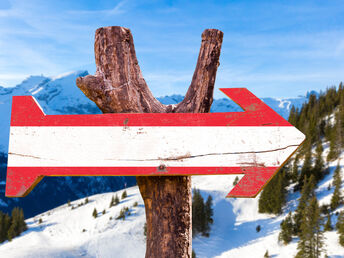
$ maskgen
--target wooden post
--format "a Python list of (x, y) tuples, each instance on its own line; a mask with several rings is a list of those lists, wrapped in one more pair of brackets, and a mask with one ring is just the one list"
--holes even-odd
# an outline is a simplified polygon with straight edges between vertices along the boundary
[[(213, 92), (223, 36), (221, 31), (214, 29), (207, 29), (202, 34), (202, 41), (197, 63), (191, 84), (182, 102), (174, 106), (161, 104), (151, 93), (142, 75), (136, 56), (132, 34), (129, 29), (115, 26), (96, 29), (95, 42), (96, 75), (77, 78), (77, 85), (87, 97), (96, 103), (103, 113), (167, 113), (171, 112), (186, 113), (196, 113), (209, 112), (213, 99)], [(191, 176), (142, 176), (136, 178), (142, 196), (145, 204), (146, 213), (147, 229), (146, 258), (172, 257), (191, 257), (192, 246), (191, 203)]]

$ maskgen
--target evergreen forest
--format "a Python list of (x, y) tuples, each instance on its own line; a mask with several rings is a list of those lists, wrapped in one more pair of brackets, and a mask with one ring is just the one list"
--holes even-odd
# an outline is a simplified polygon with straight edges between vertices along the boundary
[[(295, 210), (289, 212), (280, 225), (281, 229), (279, 236), (279, 241), (286, 246), (295, 238), (298, 242), (298, 251), (296, 257), (319, 257), (327, 253), (324, 244), (324, 231), (337, 230), (339, 237), (338, 242), (344, 247), (344, 212), (337, 212), (343, 204), (343, 195), (341, 191), (343, 172), (338, 164), (334, 170), (332, 185), (328, 186), (328, 190), (333, 190), (330, 204), (320, 206), (315, 193), (319, 181), (329, 174), (329, 164), (337, 161), (344, 150), (344, 88), (341, 82), (338, 87), (331, 87), (318, 95), (310, 94), (308, 101), (299, 109), (292, 107), (288, 121), (306, 135), (306, 140), (299, 149), (262, 191), (259, 201), (259, 213), (283, 214), (288, 192), (300, 192), (298, 204)], [(332, 218), (337, 221), (336, 225), (332, 225)], [(326, 153), (323, 151), (327, 148)]]

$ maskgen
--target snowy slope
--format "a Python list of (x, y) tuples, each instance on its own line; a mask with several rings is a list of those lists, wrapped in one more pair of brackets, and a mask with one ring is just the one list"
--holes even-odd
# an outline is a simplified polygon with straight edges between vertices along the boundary
[[(213, 256), (218, 258), (233, 257), (263, 257), (267, 249), (272, 257), (283, 257), (287, 258), (296, 256), (297, 250), (297, 243), (298, 239), (294, 238), (292, 242), (286, 246), (279, 244), (277, 240), (280, 228), (279, 225), (289, 212), (295, 210), (297, 206), (297, 200), (300, 196), (300, 192), (294, 193), (292, 190), (293, 186), (290, 186), (287, 203), (283, 214), (279, 216), (270, 218), (266, 215), (264, 219), (256, 219), (256, 225), (262, 225), (262, 230), (257, 234), (254, 227), (251, 227), (251, 233), (246, 231), (243, 235), (257, 235), (247, 243), (235, 247), (220, 254)], [(341, 174), (344, 180), (344, 152), (339, 159), (340, 160), (329, 163), (330, 172), (318, 185), (316, 192), (317, 197), (319, 201), (319, 206), (325, 204), (330, 204), (332, 194), (334, 189), (326, 190), (329, 184), (333, 185), (333, 174), (338, 162), (341, 168)], [(327, 256), (335, 258), (344, 257), (344, 248), (338, 244), (338, 235), (334, 229), (333, 231), (324, 233), (325, 239), (325, 245)], [(199, 251), (205, 251), (201, 257), (214, 257), (211, 255), (209, 256), (201, 245)], [(333, 214), (331, 219), (333, 227), (337, 221), (337, 216)], [(328, 148), (324, 148), (324, 157), (325, 159), (328, 152)], [(341, 207), (332, 213), (334, 214), (344, 209), (344, 207)], [(258, 206), (258, 198), (251, 200)], [(245, 205), (240, 207), (245, 211)], [(344, 186), (342, 186), (342, 192), (344, 192)], [(257, 218), (257, 214), (255, 215), (252, 216)]]
[[(128, 197), (120, 202), (118, 206), (108, 208), (113, 193), (100, 194), (89, 197), (89, 204), (77, 207), (79, 203), (84, 202), (84, 198), (73, 202), (74, 210), (66, 204), (27, 220), (29, 229), (11, 242), (6, 242), (0, 245), (0, 254), (4, 257), (73, 257), (77, 256), (90, 257), (144, 257), (145, 247), (145, 239), (143, 233), (143, 227), (145, 220), (145, 213), (143, 203), (137, 187), (127, 188)], [(279, 224), (288, 212), (296, 208), (299, 193), (293, 193), (291, 185), (288, 197), (288, 201), (283, 215), (277, 216), (258, 214), (258, 197), (254, 199), (225, 199), (226, 194), (231, 190), (235, 176), (225, 176), (193, 176), (192, 181), (193, 187), (199, 188), (204, 198), (211, 194), (214, 199), (214, 223), (211, 228), (210, 237), (196, 237), (193, 241), (193, 247), (198, 257), (238, 257), (242, 258), (263, 257), (267, 249), (272, 257), (292, 257), (296, 254), (297, 242), (296, 237), (287, 247), (278, 243)], [(334, 189), (328, 191), (327, 186), (332, 183), (333, 173), (338, 161), (329, 164), (330, 172), (318, 185), (316, 193), (320, 204), (329, 203)], [(327, 254), (331, 257), (344, 257), (344, 248), (338, 244), (338, 236), (336, 232), (325, 232)], [(131, 215), (126, 217), (125, 221), (110, 219), (117, 216), (124, 206), (129, 208)], [(339, 161), (344, 180), (344, 153)], [(90, 215), (95, 207), (98, 211), (99, 217), (95, 219)], [(256, 229), (257, 224), (261, 226), (261, 231), (257, 234)], [(332, 224), (336, 224), (336, 215), (332, 216)], [(101, 214), (102, 209), (106, 209), (106, 215)], [(139, 205), (135, 208), (133, 204), (137, 201)], [(38, 223), (40, 217), (43, 221), (42, 225)], [(122, 190), (116, 193), (121, 196)], [(325, 146), (325, 156), (328, 150)]]
[[(145, 218), (143, 202), (139, 194), (137, 187), (127, 188), (128, 197), (122, 201), (116, 206), (109, 208), (110, 201), (113, 193), (100, 194), (89, 197), (89, 203), (78, 207), (78, 204), (85, 201), (85, 198), (72, 202), (73, 209), (66, 204), (27, 220), (26, 219), (29, 229), (19, 237), (14, 239), (10, 242), (3, 243), (0, 247), (0, 251), (1, 257), (77, 257), (81, 256), (86, 257), (138, 257), (137, 254), (144, 254), (145, 248), (145, 239), (143, 233), (143, 227)], [(123, 207), (128, 207), (131, 214), (124, 221), (115, 219)], [(98, 209), (98, 217), (94, 218), (92, 214), (94, 208)], [(132, 207), (136, 201), (140, 204), (136, 207)], [(106, 209), (106, 214), (102, 214), (103, 209)], [(121, 196), (122, 191), (117, 193)], [(39, 223), (40, 217), (43, 222)]]
[[(296, 256), (297, 250), (297, 240), (295, 237), (290, 245), (284, 246), (278, 243), (278, 236), (280, 229), (280, 223), (290, 211), (294, 211), (297, 206), (297, 200), (300, 196), (300, 192), (294, 193), (291, 185), (288, 194), (288, 200), (282, 215), (277, 216), (262, 214), (258, 213), (258, 197), (254, 199), (229, 199), (223, 200), (224, 194), (228, 192), (226, 188), (232, 182), (229, 176), (221, 176), (222, 178), (207, 176), (210, 180), (203, 180), (202, 177), (194, 177), (193, 182), (195, 186), (200, 187), (205, 197), (209, 194), (216, 196), (214, 210), (214, 223), (209, 239), (202, 237), (197, 237), (193, 242), (193, 247), (198, 257), (242, 257), (263, 257), (267, 249), (272, 257), (283, 257), (287, 258)], [(316, 193), (320, 205), (329, 204), (334, 189), (327, 190), (327, 186), (332, 183), (333, 177), (333, 173), (338, 163), (340, 164), (343, 178), (344, 180), (344, 152), (339, 160), (329, 163), (330, 172), (318, 185)], [(324, 233), (327, 253), (332, 258), (344, 257), (344, 248), (339, 245), (338, 240), (338, 234), (334, 231)], [(325, 160), (328, 153), (328, 148), (324, 143), (324, 151), (323, 155)], [(332, 215), (332, 225), (334, 226), (337, 220), (336, 215)], [(261, 225), (261, 230), (258, 234), (255, 229), (257, 225)], [(344, 210), (343, 206), (336, 211)], [(221, 188), (220, 192), (215, 190)], [(344, 185), (341, 190), (344, 192)]]

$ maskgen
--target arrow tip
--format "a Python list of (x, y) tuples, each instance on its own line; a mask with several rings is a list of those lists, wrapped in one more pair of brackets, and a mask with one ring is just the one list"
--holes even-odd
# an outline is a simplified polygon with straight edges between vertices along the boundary
[(248, 167), (242, 169), (245, 170), (245, 175), (241, 179), (229, 193), (226, 197), (229, 198), (252, 198), (256, 197), (259, 193), (269, 181), (273, 178), (274, 174), (278, 171), (278, 167)]
[(30, 96), (13, 96), (12, 99), (11, 123), (11, 126), (27, 126), (31, 123), (38, 120), (42, 119), (45, 115), (43, 111), (34, 97)]
[(16, 167), (16, 168), (12, 167), (8, 167), (7, 170), (6, 187), (5, 196), (8, 197), (24, 197), (42, 180), (43, 176), (40, 176), (33, 173), (30, 173), (27, 168)]

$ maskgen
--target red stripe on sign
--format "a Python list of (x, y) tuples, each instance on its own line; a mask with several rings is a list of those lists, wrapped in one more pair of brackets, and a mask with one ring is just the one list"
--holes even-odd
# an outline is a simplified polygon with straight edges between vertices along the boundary
[(27, 195), (40, 180), (45, 176), (149, 176), (180, 175), (213, 175), (236, 174), (246, 174), (233, 189), (228, 196), (235, 197), (252, 197), (256, 196), (267, 181), (278, 169), (278, 167), (166, 167), (160, 166), (162, 167), (7, 167), (6, 197), (19, 197)]
[(125, 127), (130, 126), (293, 126), (284, 119), (254, 95), (245, 88), (233, 88), (229, 89), (221, 89), (224, 93), (244, 109), (244, 112), (208, 113), (122, 113), (108, 114), (86, 115), (45, 115), (35, 99), (31, 96), (13, 96), (12, 105), (11, 126), (121, 126)]

